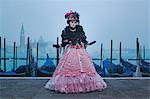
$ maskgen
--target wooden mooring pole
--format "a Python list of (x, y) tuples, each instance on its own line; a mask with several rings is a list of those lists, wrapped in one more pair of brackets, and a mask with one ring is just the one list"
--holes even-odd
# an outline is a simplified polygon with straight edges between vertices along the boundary
[(15, 62), (16, 58), (15, 55), (16, 57), (16, 42), (14, 42), (14, 47), (13, 60), (13, 67), (12, 71), (15, 71), (15, 66), (16, 60)]
[(59, 61), (59, 49), (60, 47), (59, 42), (59, 38), (57, 36), (57, 44), (55, 44), (52, 46), (56, 48), (56, 65), (58, 65)]
[(37, 43), (37, 55), (36, 62), (37, 60), (36, 64), (36, 68), (35, 73), (36, 75), (37, 73), (38, 62), (39, 52), (38, 54), (39, 48), (39, 43)]
[(137, 37), (136, 42), (136, 53), (137, 61), (136, 59), (137, 64), (136, 73), (135, 71), (134, 76), (139, 77), (143, 76), (142, 75), (140, 69), (140, 54), (139, 49), (140, 45)]
[[(57, 66), (59, 62), (59, 47), (57, 49)], [(57, 45), (59, 46), (59, 38), (57, 36)]]
[(100, 56), (100, 67), (104, 68), (103, 67), (102, 65), (103, 61), (103, 44), (101, 43)]
[(113, 40), (111, 40), (111, 49), (110, 62), (110, 73), (112, 73), (112, 57), (113, 51), (112, 53), (113, 49)]
[(140, 48), (138, 47), (140, 47), (139, 42), (137, 37), (136, 43), (137, 47), (137, 52), (136, 50), (137, 54), (136, 57), (137, 55), (137, 66), (141, 65), (140, 64), (140, 56), (139, 58), (140, 54), (139, 56), (140, 52)]
[(16, 70), (17, 68), (17, 58), (18, 60), (17, 56), (18, 58), (17, 51), (18, 47), (16, 45), (16, 57), (15, 55), (16, 59), (15, 63), (16, 61), (15, 65), (16, 63), (15, 68)]
[(2, 50), (1, 43), (1, 35), (0, 37), (0, 70), (2, 70), (1, 60), (2, 56), (1, 58), (1, 51), (2, 53), (1, 48)]
[(6, 72), (6, 39), (4, 37), (4, 72)]
[(145, 46), (143, 46), (143, 58), (145, 61)]
[(27, 39), (27, 53), (26, 62), (26, 66), (29, 66), (27, 68), (29, 69), (26, 69), (26, 75), (29, 76), (30, 76), (30, 47), (29, 36)]
[(121, 43), (120, 41), (119, 52), (119, 60), (121, 64), (121, 57), (122, 59), (121, 53), (122, 55), (122, 49), (121, 51), (122, 47), (121, 49)]
[(32, 55), (32, 49), (30, 47), (30, 40), (29, 43), (29, 58), (28, 62), (29, 60), (28, 69), (29, 75), (28, 75), (30, 78), (31, 74), (31, 65), (30, 67), (31, 63), (31, 61), (32, 57), (31, 59)]

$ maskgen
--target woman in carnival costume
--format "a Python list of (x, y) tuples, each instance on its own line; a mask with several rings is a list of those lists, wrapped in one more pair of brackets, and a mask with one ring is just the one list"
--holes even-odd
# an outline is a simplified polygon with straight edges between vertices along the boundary
[(90, 45), (86, 39), (85, 33), (81, 25), (79, 25), (80, 21), (79, 20), (79, 14), (76, 12), (69, 11), (65, 16), (66, 17), (68, 26), (63, 30), (61, 35), (62, 39), (62, 42), (61, 47), (64, 47), (65, 49), (61, 59), (60, 60), (58, 64), (54, 73), (49, 81), (45, 84), (45, 88), (51, 90), (58, 91), (56, 92), (69, 93), (87, 92), (94, 91), (100, 91), (106, 88), (107, 86), (107, 85), (100, 75), (97, 73), (94, 67), (94, 65), (90, 56), (86, 49), (87, 46)]

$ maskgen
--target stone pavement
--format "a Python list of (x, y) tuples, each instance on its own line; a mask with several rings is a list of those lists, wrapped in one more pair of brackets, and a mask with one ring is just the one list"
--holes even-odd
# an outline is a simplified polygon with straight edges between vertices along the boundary
[(105, 79), (106, 83), (108, 84), (108, 88), (102, 91), (98, 92), (98, 91), (86, 93), (68, 94), (60, 93), (52, 91), (49, 90), (44, 88), (45, 83), (49, 80), (47, 79), (2, 79), (1, 77), (0, 82), (0, 99), (150, 99), (150, 79), (127, 79)]

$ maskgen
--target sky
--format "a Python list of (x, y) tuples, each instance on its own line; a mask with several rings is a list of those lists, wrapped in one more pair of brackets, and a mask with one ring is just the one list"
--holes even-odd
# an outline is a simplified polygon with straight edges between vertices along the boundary
[(96, 39), (97, 43), (89, 47), (89, 50), (95, 51), (100, 49), (100, 44), (103, 43), (104, 49), (110, 49), (110, 40), (112, 39), (114, 44), (112, 45), (115, 49), (119, 48), (119, 42), (122, 42), (122, 48), (135, 48), (136, 44), (136, 37), (139, 37), (140, 44), (146, 46), (146, 48), (150, 48), (150, 0), (0, 0), (0, 34), (2, 37), (7, 39), (7, 44), (12, 44), (15, 40), (19, 46), (19, 40), (21, 27), (23, 23), (26, 36), (32, 38), (33, 41), (39, 39), (41, 35), (45, 41), (49, 41), (56, 42), (56, 38), (60, 36), (62, 31), (67, 25), (64, 15), (71, 10), (76, 11), (80, 14), (80, 24), (82, 25), (87, 37), (87, 40), (90, 42)]

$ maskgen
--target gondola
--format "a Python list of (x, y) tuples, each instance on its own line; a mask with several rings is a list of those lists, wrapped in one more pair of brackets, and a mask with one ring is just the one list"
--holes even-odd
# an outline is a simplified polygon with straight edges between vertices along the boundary
[(121, 58), (121, 60), (120, 60), (122, 65), (124, 66), (133, 72), (137, 72), (136, 71), (137, 66), (130, 63), (126, 61)]
[(22, 65), (18, 67), (15, 71), (17, 73), (26, 73), (26, 75), (28, 75), (30, 71), (30, 75), (28, 76), (35, 77), (36, 66), (37, 66), (35, 61), (33, 56), (32, 59), (30, 63), (30, 67), (29, 65)]
[[(16, 70), (12, 69), (12, 71), (5, 72), (2, 70), (1, 69), (0, 76), (1, 77), (23, 77), (27, 76), (27, 72), (29, 69), (29, 65), (23, 65), (19, 66)], [(29, 76), (34, 76), (34, 74), (36, 67), (36, 61), (35, 63), (34, 58), (32, 58), (32, 60), (30, 64), (30, 73), (31, 75)]]
[(120, 62), (122, 66), (123, 66), (125, 70), (123, 71), (127, 71), (122, 74), (123, 75), (128, 75), (126, 74), (132, 75), (130, 77), (134, 76), (135, 71), (136, 73), (137, 66), (133, 64), (130, 63), (130, 62), (123, 60), (125, 59), (120, 58)]
[(9, 72), (0, 72), (0, 77), (21, 77), (25, 76), (25, 73), (19, 73), (19, 74), (15, 72), (11, 71), (7, 71)]
[(97, 65), (94, 61), (93, 64), (95, 68), (95, 69), (100, 76), (104, 77), (105, 75), (105, 74), (104, 70), (101, 66)]
[(150, 63), (145, 61), (144, 59), (141, 59), (141, 64), (147, 66), (149, 66), (150, 68)]
[(103, 66), (105, 70), (105, 74), (107, 74), (104, 76), (109, 77), (107, 76), (114, 77), (133, 77), (133, 71), (132, 73), (131, 69), (128, 68), (123, 65), (117, 64), (119, 65), (117, 65), (113, 63), (112, 64), (112, 70), (110, 67), (111, 62), (107, 59), (103, 61)]
[(141, 59), (140, 69), (142, 73), (142, 76), (146, 77), (150, 77), (150, 63), (146, 62), (145, 60)]
[(47, 54), (47, 56), (46, 61), (43, 66), (38, 68), (37, 71), (37, 72), (36, 76), (39, 77), (51, 77), (56, 68), (52, 60), (52, 59), (49, 58)]

